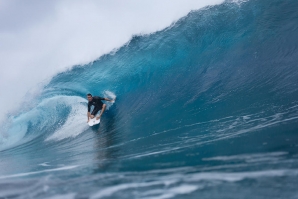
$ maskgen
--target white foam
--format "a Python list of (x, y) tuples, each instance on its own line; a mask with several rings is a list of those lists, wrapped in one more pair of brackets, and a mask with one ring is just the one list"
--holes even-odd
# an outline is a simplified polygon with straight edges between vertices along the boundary
[(116, 94), (111, 91), (107, 91), (109, 90), (105, 91), (104, 92), (104, 97), (107, 98), (114, 100), (111, 102), (107, 101), (105, 102), (107, 106), (106, 110), (107, 109), (108, 111), (110, 107), (115, 103), (116, 99)]
[(242, 172), (227, 173), (215, 172), (210, 172), (198, 173), (191, 175), (189, 175), (185, 181), (190, 182), (195, 182), (208, 180), (209, 181), (222, 181), (233, 182), (240, 181), (246, 179), (254, 179), (268, 177), (278, 177), (292, 175), (296, 175), (298, 174), (298, 170), (282, 169), (278, 170), (266, 170), (262, 171)]
[(240, 160), (244, 160), (248, 162), (257, 161), (267, 161), (273, 158), (278, 158), (281, 156), (287, 155), (289, 153), (285, 152), (274, 152), (270, 153), (252, 154), (235, 155), (231, 156), (219, 156), (208, 158), (203, 158), (204, 161), (231, 161)]
[[(256, 179), (271, 178), (289, 176), (298, 176), (298, 169), (278, 169), (253, 171), (239, 172), (199, 172), (199, 171), (188, 173), (188, 168), (185, 168), (185, 173), (179, 168), (174, 175), (172, 170), (169, 170), (161, 176), (157, 177), (156, 176), (148, 182), (142, 182), (126, 183), (115, 185), (105, 188), (100, 189), (99, 191), (91, 195), (90, 199), (112, 197), (116, 194), (120, 192), (124, 194), (126, 190), (127, 191), (135, 189), (139, 189), (139, 198), (151, 199), (164, 199), (176, 197), (177, 195), (188, 194), (205, 187), (207, 182), (230, 183), (238, 182), (247, 179)], [(132, 172), (126, 174), (133, 176), (134, 174), (139, 175), (141, 174), (138, 172)], [(144, 173), (148, 174), (152, 173), (152, 171), (146, 172)], [(124, 175), (119, 173), (115, 175)], [(159, 170), (157, 173), (160, 174)], [(167, 172), (169, 172), (168, 176)]]
[(41, 170), (34, 172), (29, 172), (16, 174), (3, 176), (0, 176), (0, 179), (5, 179), (12, 178), (21, 177), (33, 175), (38, 174), (52, 172), (67, 170), (73, 169), (79, 166), (75, 165), (72, 165), (74, 166), (66, 166), (58, 168), (53, 169)]
[(48, 162), (45, 162), (38, 165), (46, 167), (50, 166), (48, 163)]
[(74, 199), (76, 195), (76, 193), (70, 193), (66, 194), (62, 194), (60, 195), (58, 194), (54, 196), (45, 198), (46, 199)]
[[(155, 196), (143, 197), (141, 198), (146, 199), (164, 199), (173, 198), (178, 195), (184, 194), (188, 194), (192, 192), (193, 192), (199, 188), (200, 187), (196, 185), (184, 184), (179, 186), (178, 186), (170, 188), (171, 189), (163, 189), (146, 192), (145, 192), (142, 194), (143, 196), (147, 194), (150, 194)], [(156, 195), (159, 194), (161, 195)]]
[(117, 185), (102, 189), (96, 193), (91, 196), (90, 198), (92, 199), (106, 197), (110, 196), (119, 191), (132, 188), (145, 187), (156, 185), (162, 184), (159, 182), (147, 182), (145, 183), (129, 183), (125, 184)]
[(15, 108), (22, 101), (25, 94), (29, 89), (34, 87), (40, 82), (74, 65), (85, 64), (93, 61), (102, 55), (108, 53), (129, 41), (133, 34), (148, 34), (165, 28), (175, 21), (184, 16), (192, 10), (196, 10), (208, 5), (220, 4), (224, 0), (205, 0), (201, 1), (193, 0), (146, 0), (140, 1), (130, 0), (122, 1), (116, 0), (102, 1), (92, 0), (82, 1), (76, 0), (54, 1), (38, 1), (33, 4), (18, 3), (18, 1), (2, 0), (0, 8), (0, 82), (0, 122), (4, 119), (7, 112)]
[(67, 119), (67, 120), (63, 126), (53, 134), (46, 139), (46, 141), (50, 141), (53, 140), (58, 141), (67, 138), (71, 137), (75, 137), (89, 128), (89, 127), (86, 122), (87, 121), (86, 112), (86, 106), (85, 106), (81, 104), (78, 104), (73, 106), (70, 114)]
[[(183, 185), (176, 186), (171, 188), (161, 189), (148, 191), (141, 194), (144, 198), (153, 198), (162, 199), (171, 198), (177, 195), (190, 193), (198, 189), (198, 186), (194, 185), (187, 184), (183, 184)], [(107, 197), (111, 196), (117, 192), (122, 191), (127, 189), (138, 188), (153, 186), (160, 185), (166, 185), (167, 181), (156, 181), (154, 182), (133, 183), (131, 183), (123, 184), (109, 187), (101, 190), (91, 196), (91, 199)], [(154, 195), (154, 197), (148, 196), (150, 195)], [(159, 196), (156, 195), (159, 194)]]

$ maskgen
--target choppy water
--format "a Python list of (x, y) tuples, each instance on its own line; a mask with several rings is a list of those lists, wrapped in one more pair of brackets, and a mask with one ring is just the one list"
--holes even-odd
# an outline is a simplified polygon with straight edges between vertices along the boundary
[[(43, 89), (41, 95), (24, 104), (22, 111), (18, 116), (10, 117), (10, 125), (3, 126), (0, 138), (0, 198), (202, 198), (298, 198), (298, 170), (298, 0), (251, 0), (244, 2), (230, 2), (192, 12), (167, 29), (150, 35), (136, 36), (126, 45), (112, 53), (101, 57), (91, 64), (77, 67), (56, 75)], [(111, 97), (117, 96), (116, 104), (108, 104), (109, 108), (102, 118), (100, 126), (90, 128), (86, 123), (87, 102), (85, 94), (90, 92), (96, 95)]]

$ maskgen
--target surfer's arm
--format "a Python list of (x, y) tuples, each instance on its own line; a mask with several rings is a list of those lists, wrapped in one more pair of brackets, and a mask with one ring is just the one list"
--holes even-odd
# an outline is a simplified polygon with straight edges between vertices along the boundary
[(90, 116), (91, 118), (90, 112), (87, 112), (87, 116), (88, 120), (87, 118), (87, 124), (89, 121)]
[(111, 102), (115, 100), (113, 100), (108, 98), (102, 98), (107, 101), (111, 101)]
[(90, 112), (91, 106), (88, 102), (88, 106), (87, 117), (88, 118), (87, 122), (89, 122), (89, 119), (91, 116)]

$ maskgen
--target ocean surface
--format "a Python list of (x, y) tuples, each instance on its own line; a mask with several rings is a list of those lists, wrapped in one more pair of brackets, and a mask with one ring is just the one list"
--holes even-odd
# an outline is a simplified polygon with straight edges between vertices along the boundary
[[(8, 116), (6, 124), (1, 126), (0, 143), (0, 199), (23, 199), (34, 198), (57, 199), (133, 198), (152, 199), (180, 198), (191, 199), (205, 198), (220, 199), (250, 199), (277, 198), (298, 199), (298, 0), (251, 0), (249, 1), (228, 1), (220, 5), (206, 7), (200, 10), (193, 11), (164, 30), (147, 35), (136, 35), (125, 45), (87, 65), (77, 66), (56, 75), (42, 89), (39, 96), (24, 101), (18, 114)], [(87, 125), (87, 103), (86, 96), (89, 92), (95, 95), (112, 98), (117, 97), (115, 103), (107, 102), (108, 109), (103, 115), (99, 126), (91, 127)]]

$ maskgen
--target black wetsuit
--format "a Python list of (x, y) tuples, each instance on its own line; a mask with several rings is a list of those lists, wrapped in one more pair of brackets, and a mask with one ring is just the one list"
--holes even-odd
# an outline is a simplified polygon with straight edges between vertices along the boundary
[(90, 114), (95, 116), (98, 112), (98, 111), (102, 109), (103, 103), (101, 100), (105, 100), (106, 99), (101, 97), (95, 96), (94, 96), (91, 102), (90, 100), (88, 103), (88, 112), (90, 112), (91, 107), (93, 104), (94, 108), (92, 112), (92, 113)]

